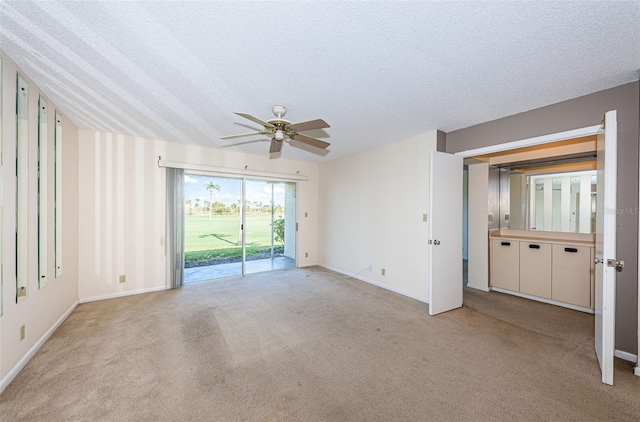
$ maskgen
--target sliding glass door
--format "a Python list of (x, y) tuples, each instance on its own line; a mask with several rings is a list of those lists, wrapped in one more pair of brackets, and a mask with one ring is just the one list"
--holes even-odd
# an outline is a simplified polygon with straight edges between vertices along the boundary
[(185, 258), (184, 282), (189, 283), (284, 268), (295, 267), (296, 233), (296, 183), (275, 181), (221, 177), (196, 174), (185, 174), (184, 196)]
[(242, 196), (242, 180), (238, 179), (185, 174), (185, 214), (184, 218), (185, 236), (185, 283), (200, 281), (242, 274), (242, 214), (240, 205)]
[(252, 273), (284, 268), (295, 267), (295, 190), (296, 184), (292, 183), (261, 180), (246, 180), (245, 185), (246, 198), (244, 207), (246, 228), (245, 237), (245, 273)]

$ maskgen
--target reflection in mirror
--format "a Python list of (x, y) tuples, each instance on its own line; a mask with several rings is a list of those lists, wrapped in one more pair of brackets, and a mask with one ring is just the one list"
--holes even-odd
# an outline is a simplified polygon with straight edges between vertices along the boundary
[(56, 270), (55, 275), (56, 278), (62, 276), (62, 117), (56, 110), (55, 117), (54, 148), (55, 152), (54, 171), (54, 223), (55, 227), (54, 232), (55, 239), (54, 243), (55, 247), (55, 266)]
[[(596, 185), (597, 179), (595, 170), (565, 171), (556, 168), (553, 173), (537, 171), (515, 170), (511, 169), (508, 174), (508, 195), (509, 201), (506, 227), (513, 229), (577, 233), (594, 233), (596, 214), (595, 210), (596, 196)], [(589, 163), (582, 167), (590, 167)]]
[(530, 230), (541, 230), (559, 232), (584, 233), (593, 233), (595, 228), (595, 210), (592, 206), (595, 202), (596, 170), (588, 171), (531, 176), (529, 184), (535, 188), (530, 190), (531, 211)]
[(39, 97), (38, 130), (38, 159), (37, 163), (38, 175), (38, 200), (37, 204), (38, 218), (38, 258), (39, 288), (41, 289), (48, 284), (47, 272), (48, 254), (48, 168), (48, 105), (46, 100), (41, 96)]
[(17, 118), (16, 135), (16, 231), (15, 253), (16, 259), (16, 302), (19, 303), (27, 297), (28, 277), (28, 213), (29, 209), (28, 192), (28, 179), (29, 125), (28, 82), (19, 74), (17, 75), (16, 106)]

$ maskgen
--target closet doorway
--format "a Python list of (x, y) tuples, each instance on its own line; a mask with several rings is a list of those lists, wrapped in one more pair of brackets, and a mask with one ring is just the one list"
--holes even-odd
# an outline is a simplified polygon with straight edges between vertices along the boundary
[[(550, 135), (456, 153), (461, 157), (469, 159), (469, 180), (481, 182), (473, 189), (469, 185), (468, 259), (469, 266), (467, 287), (488, 291), (494, 288), (490, 284), (490, 274), (500, 273), (490, 269), (491, 256), (488, 239), (497, 238), (499, 247), (510, 247), (512, 242), (508, 238), (503, 242), (501, 238), (507, 236), (503, 231), (513, 230), (503, 228), (512, 222), (513, 209), (500, 206), (500, 178), (492, 183), (489, 167), (491, 159), (502, 160), (501, 155), (508, 154), (510, 162), (516, 162), (513, 156), (525, 149), (537, 150), (541, 145), (548, 153), (552, 144), (559, 149), (593, 143), (588, 152), (595, 151), (595, 160), (597, 188), (596, 203), (596, 231), (589, 243), (594, 243), (594, 250), (584, 262), (592, 265), (591, 273), (594, 277), (593, 296), (595, 319), (595, 350), (601, 370), (603, 383), (613, 385), (613, 364), (615, 345), (615, 316), (616, 272), (622, 269), (624, 262), (618, 259), (616, 251), (616, 213), (610, 210), (616, 210), (617, 176), (617, 114), (615, 110), (606, 113), (601, 124)], [(591, 200), (591, 175), (584, 174), (581, 191), (584, 204), (581, 209), (585, 214), (584, 218), (574, 221), (574, 228), (581, 232), (591, 232), (590, 216)], [(542, 224), (553, 229), (553, 177), (549, 177), (547, 193), (549, 205), (540, 209), (550, 218)], [(558, 215), (562, 217), (562, 208), (571, 212), (571, 178), (565, 180), (565, 196), (560, 190), (560, 197), (566, 197), (566, 207), (561, 207)], [(513, 281), (512, 293), (524, 297), (513, 292), (519, 289), (520, 271), (509, 272), (509, 279)], [(558, 227), (566, 225), (570, 230), (572, 219), (568, 218), (559, 218)], [(535, 230), (524, 237), (525, 241), (535, 236), (535, 243), (543, 243)], [(556, 232), (547, 232), (547, 242), (552, 242), (557, 236)], [(525, 228), (530, 226), (534, 219), (525, 215)], [(526, 201), (510, 201), (522, 208), (527, 206)], [(578, 252), (578, 248), (568, 247), (563, 250), (569, 253)], [(491, 153), (489, 164), (481, 159)], [(567, 259), (554, 259), (553, 262), (563, 264)], [(496, 207), (492, 207), (490, 197), (496, 198)], [(553, 300), (536, 299), (543, 302), (556, 304)], [(567, 156), (581, 154), (573, 149)], [(471, 192), (480, 194), (476, 202)], [(490, 190), (496, 190), (499, 194), (489, 195)], [(501, 259), (497, 261), (510, 263), (515, 261)], [(471, 215), (478, 215), (478, 221), (472, 220)], [(538, 165), (533, 158), (528, 163)], [(530, 186), (530, 192), (536, 193), (535, 189)], [(476, 204), (473, 213), (471, 203)], [(564, 277), (558, 277), (557, 281), (563, 281)], [(552, 269), (552, 290), (554, 277)], [(554, 163), (547, 163), (548, 168)], [(491, 209), (498, 209), (497, 214)], [(516, 234), (509, 234), (515, 239)]]
[(296, 182), (287, 182), (275, 180), (236, 178), (198, 173), (184, 173), (184, 280), (185, 284), (253, 273), (296, 267)]

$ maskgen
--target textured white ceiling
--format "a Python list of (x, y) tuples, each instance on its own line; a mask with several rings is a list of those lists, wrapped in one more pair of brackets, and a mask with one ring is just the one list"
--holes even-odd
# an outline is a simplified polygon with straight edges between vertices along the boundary
[(252, 131), (259, 127), (231, 113), (238, 110), (269, 120), (273, 103), (288, 106), (287, 119), (295, 122), (324, 118), (332, 127), (326, 130), (305, 133), (333, 143), (325, 157), (285, 144), (281, 157), (319, 162), (436, 129), (451, 131), (637, 80), (640, 67), (640, 2), (174, 2), (58, 1), (36, 2), (4, 0), (0, 2), (1, 47), (79, 127), (208, 146), (222, 146), (242, 142), (230, 149), (257, 154), (267, 154), (269, 143), (264, 137), (220, 141), (221, 136)]

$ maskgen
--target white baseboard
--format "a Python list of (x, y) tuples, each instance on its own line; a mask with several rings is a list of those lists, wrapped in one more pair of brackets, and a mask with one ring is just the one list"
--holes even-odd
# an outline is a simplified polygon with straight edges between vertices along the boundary
[(488, 287), (482, 286), (478, 286), (468, 283), (466, 287), (485, 292), (490, 292), (490, 290)]
[(634, 370), (634, 374), (637, 376), (640, 376), (640, 367), (638, 366), (636, 366)]
[(492, 287), (491, 290), (524, 298), (536, 301), (558, 306), (567, 308), (591, 314), (595, 314), (594, 310), (590, 308), (575, 305), (550, 299), (543, 298), (523, 293), (500, 288), (496, 287)]
[(7, 374), (0, 382), (0, 393), (2, 393), (11, 382), (21, 371), (27, 364), (30, 360), (59, 327), (76, 308), (80, 301), (76, 301), (43, 335), (23, 357)]
[(97, 296), (94, 296), (80, 299), (78, 303), (84, 303), (115, 298), (146, 293), (165, 290), (169, 289), (165, 286), (161, 286), (159, 287), (154, 287), (150, 288), (127, 291)]
[(614, 356), (621, 359), (634, 363), (638, 362), (637, 361), (637, 355), (633, 354), (619, 350), (615, 349), (617, 350), (614, 350)]
[(318, 266), (329, 270), (334, 272), (348, 276), (355, 279), (393, 292), (428, 304), (428, 300), (426, 297), (415, 295), (397, 288), (390, 286), (384, 284), (371, 279), (366, 278), (359, 275), (355, 275), (336, 268), (321, 264), (317, 264)]
[(305, 268), (315, 266), (319, 266), (319, 264), (315, 263), (306, 263), (308, 264), (298, 265), (297, 269), (298, 268)]

